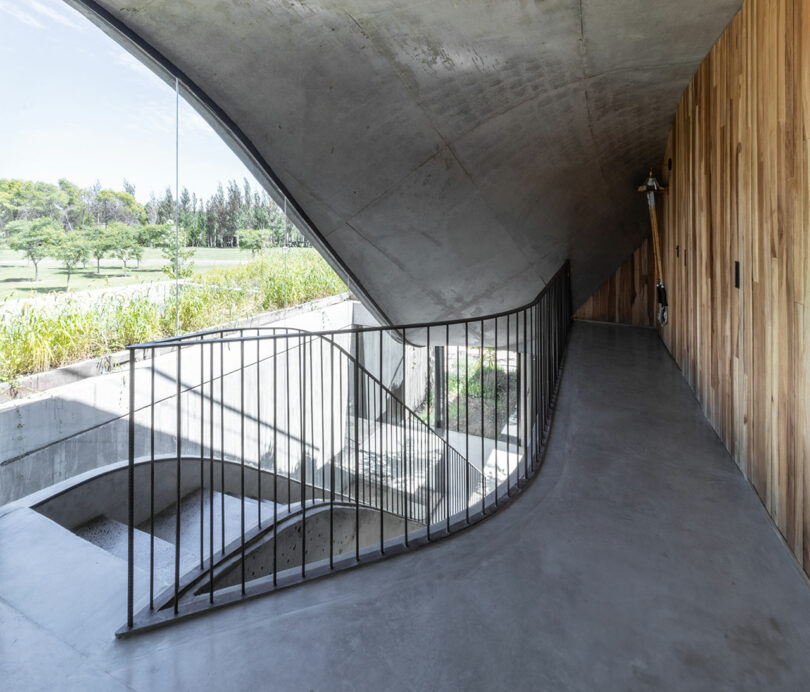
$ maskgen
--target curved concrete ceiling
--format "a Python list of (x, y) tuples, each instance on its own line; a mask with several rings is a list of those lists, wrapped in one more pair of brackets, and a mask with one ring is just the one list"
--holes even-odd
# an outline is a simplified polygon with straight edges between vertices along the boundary
[(261, 178), (273, 177), (294, 203), (298, 217), (350, 283), (390, 321), (407, 322), (475, 315), (515, 307), (531, 300), (567, 257), (572, 261), (574, 302), (579, 305), (626, 257), (649, 231), (644, 202), (635, 191), (650, 165), (659, 163), (680, 95), (706, 53), (741, 5), (741, 0), (515, 0), (397, 1), (391, 0), (174, 0), (168, 3), (151, 0), (68, 0), (136, 53), (145, 49), (169, 72), (179, 72), (198, 101), (214, 109), (208, 116)]

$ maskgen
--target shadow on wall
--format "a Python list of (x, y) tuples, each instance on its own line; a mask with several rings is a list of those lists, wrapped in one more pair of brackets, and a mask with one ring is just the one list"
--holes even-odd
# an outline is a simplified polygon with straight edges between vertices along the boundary
[[(111, 420), (66, 438), (49, 443), (36, 450), (0, 462), (0, 505), (7, 503), (80, 474), (127, 458), (128, 422), (127, 416)], [(176, 436), (157, 431), (154, 435), (155, 455), (176, 454)], [(150, 454), (151, 445), (149, 430), (143, 426), (136, 426), (136, 457)], [(89, 418), (98, 415), (98, 408), (77, 402), (71, 402), (71, 407), (78, 417)], [(199, 453), (199, 445), (184, 443), (184, 451), (188, 454)]]

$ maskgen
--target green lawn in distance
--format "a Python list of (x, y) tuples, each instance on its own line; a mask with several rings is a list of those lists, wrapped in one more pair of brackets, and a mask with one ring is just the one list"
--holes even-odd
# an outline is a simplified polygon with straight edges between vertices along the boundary
[[(34, 282), (34, 269), (32, 264), (24, 262), (23, 254), (3, 247), (0, 251), (0, 301), (7, 298), (15, 299), (66, 291), (67, 271), (57, 262), (51, 259), (40, 262), (39, 281)], [(101, 289), (132, 284), (164, 281), (168, 279), (161, 269), (166, 263), (159, 249), (147, 248), (139, 268), (131, 266), (125, 270), (120, 260), (110, 259), (101, 260), (101, 273), (96, 273), (96, 261), (88, 261), (87, 268), (74, 270), (70, 280), (70, 290)], [(194, 256), (195, 272), (203, 273), (215, 267), (246, 263), (251, 259), (251, 253), (237, 248), (197, 248)]]

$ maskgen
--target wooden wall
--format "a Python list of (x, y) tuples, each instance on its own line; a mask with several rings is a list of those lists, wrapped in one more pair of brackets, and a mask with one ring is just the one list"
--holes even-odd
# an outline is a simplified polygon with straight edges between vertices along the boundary
[[(654, 326), (655, 290), (654, 262), (651, 238), (647, 237), (641, 245), (625, 262), (576, 312), (575, 319), (583, 319), (650, 327)], [(639, 196), (639, 204), (647, 206), (645, 200)]]
[[(810, 143), (810, 0), (748, 0), (705, 60), (683, 96), (670, 137), (662, 171), (670, 187), (663, 200), (663, 259), (670, 306), (670, 324), (659, 332), (690, 383), (715, 429), (755, 488), (801, 565), (810, 574), (810, 241)], [(740, 287), (735, 287), (735, 261), (740, 262)]]

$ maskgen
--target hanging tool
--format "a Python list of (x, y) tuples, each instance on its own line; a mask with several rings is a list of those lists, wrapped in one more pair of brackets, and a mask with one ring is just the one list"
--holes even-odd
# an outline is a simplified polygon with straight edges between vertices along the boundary
[(661, 185), (655, 177), (651, 168), (645, 183), (637, 189), (641, 192), (646, 193), (651, 224), (656, 276), (656, 288), (658, 307), (658, 321), (663, 327), (668, 323), (668, 308), (666, 290), (663, 279), (660, 245), (655, 199), (656, 192), (664, 192), (666, 188)]

